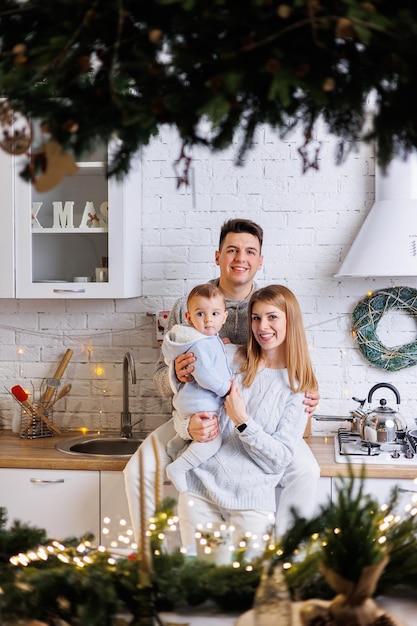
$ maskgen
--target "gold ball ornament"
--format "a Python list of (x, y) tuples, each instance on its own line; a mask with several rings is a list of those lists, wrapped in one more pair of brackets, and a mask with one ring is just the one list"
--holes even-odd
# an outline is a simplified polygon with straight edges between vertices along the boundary
[(159, 29), (152, 29), (149, 33), (148, 37), (150, 42), (154, 44), (159, 44), (163, 36), (163, 31)]
[(323, 91), (328, 92), (329, 92), (333, 91), (336, 87), (336, 83), (334, 79), (335, 78), (329, 77), (325, 79), (322, 85), (322, 87)]
[(26, 63), (28, 59), (26, 52), (27, 52), (27, 48), (26, 44), (22, 43), (15, 45), (12, 50), (12, 53), (14, 56), (13, 64), (16, 66), (22, 65)]
[(79, 129), (79, 123), (74, 120), (70, 119), (66, 121), (64, 126), (66, 130), (70, 133), (76, 133)]
[(291, 16), (292, 10), (292, 8), (287, 4), (281, 4), (277, 7), (276, 12), (277, 16), (282, 19), (287, 19)]
[(350, 19), (344, 17), (339, 19), (336, 25), (336, 29), (335, 33), (337, 38), (344, 39), (354, 38), (356, 35), (353, 25)]
[(266, 72), (271, 74), (275, 74), (281, 71), (282, 67), (282, 66), (281, 62), (277, 59), (272, 58), (267, 61), (265, 66), (265, 70)]

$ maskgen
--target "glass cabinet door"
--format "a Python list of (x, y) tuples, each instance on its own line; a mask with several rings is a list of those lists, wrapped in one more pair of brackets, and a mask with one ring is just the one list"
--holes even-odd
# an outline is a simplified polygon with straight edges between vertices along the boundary
[(77, 163), (79, 169), (76, 174), (64, 177), (59, 185), (48, 191), (41, 193), (20, 178), (19, 173), (15, 175), (16, 251), (16, 297), (22, 298), (117, 298), (140, 296), (141, 281), (140, 276), (140, 165), (124, 182), (118, 183), (106, 178), (107, 149), (97, 151), (84, 161)]

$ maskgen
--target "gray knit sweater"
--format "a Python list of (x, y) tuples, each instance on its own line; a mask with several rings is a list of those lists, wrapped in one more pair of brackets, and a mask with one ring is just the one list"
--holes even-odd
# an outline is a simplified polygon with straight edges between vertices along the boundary
[(291, 392), (286, 369), (266, 369), (260, 369), (253, 384), (248, 388), (242, 386), (240, 374), (236, 377), (250, 418), (246, 429), (240, 434), (224, 410), (220, 420), (222, 432), (222, 446), (215, 455), (199, 466), (188, 472), (187, 477), (188, 490), (207, 498), (218, 505), (227, 509), (237, 510), (254, 509), (275, 512), (275, 489), (292, 459), (295, 447), (302, 439), (308, 415), (303, 404), (304, 394)]
[[(259, 288), (254, 282), (251, 294), (245, 300), (238, 300), (226, 299), (226, 307), (228, 311), (228, 316), (224, 325), (219, 333), (220, 337), (228, 337), (233, 344), (246, 344), (248, 335), (248, 317), (247, 312), (249, 300), (252, 293)], [(172, 396), (172, 391), (169, 380), (168, 368), (161, 351), (154, 374), (154, 382), (160, 394), (164, 397)], [(187, 295), (176, 301), (173, 306), (167, 324), (167, 331), (171, 329), (175, 324), (187, 324), (185, 313), (187, 309)], [(215, 279), (207, 282), (218, 286), (220, 279)]]

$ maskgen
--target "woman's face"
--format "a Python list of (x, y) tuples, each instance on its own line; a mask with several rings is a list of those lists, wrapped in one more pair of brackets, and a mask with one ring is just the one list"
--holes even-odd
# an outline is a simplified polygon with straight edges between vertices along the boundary
[(262, 302), (254, 302), (251, 314), (251, 326), (253, 334), (262, 351), (270, 351), (281, 347), (285, 344), (286, 336), (286, 314), (280, 309), (270, 303)]

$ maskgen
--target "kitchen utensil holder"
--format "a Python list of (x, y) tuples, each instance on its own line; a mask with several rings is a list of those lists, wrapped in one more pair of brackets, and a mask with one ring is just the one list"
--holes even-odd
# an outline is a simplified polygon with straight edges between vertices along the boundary
[[(30, 439), (52, 437), (54, 432), (37, 416), (27, 408), (21, 407), (21, 422), (20, 437)], [(53, 406), (49, 407), (49, 409), (44, 411), (40, 405), (40, 409), (53, 423)]]

